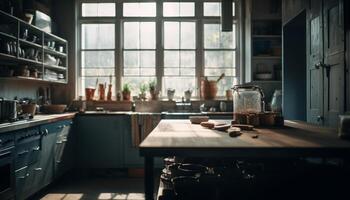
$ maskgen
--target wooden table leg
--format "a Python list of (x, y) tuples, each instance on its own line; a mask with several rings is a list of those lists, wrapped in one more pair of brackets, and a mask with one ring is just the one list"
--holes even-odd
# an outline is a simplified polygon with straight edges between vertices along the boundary
[(145, 159), (145, 176), (144, 180), (145, 192), (145, 199), (148, 200), (153, 200), (154, 198), (154, 176), (153, 161), (153, 157), (151, 156), (146, 156)]

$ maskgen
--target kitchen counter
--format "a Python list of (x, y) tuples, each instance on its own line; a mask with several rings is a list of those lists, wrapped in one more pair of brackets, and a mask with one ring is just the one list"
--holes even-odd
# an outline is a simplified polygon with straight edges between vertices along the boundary
[[(204, 128), (199, 125), (193, 125), (187, 120), (162, 120), (158, 125), (139, 146), (141, 156), (145, 156), (145, 186), (146, 190), (145, 195), (147, 200), (153, 199), (153, 161), (154, 157), (176, 156), (195, 157), (223, 157), (252, 159), (257, 158), (261, 159), (268, 158), (282, 159), (289, 158), (312, 157), (329, 157), (350, 158), (350, 141), (338, 139), (336, 129), (326, 128), (320, 127), (297, 121), (285, 121), (285, 127), (257, 128), (253, 131), (242, 131), (243, 135), (236, 137), (230, 137), (227, 133)], [(230, 122), (224, 120), (221, 122)], [(255, 138), (256, 134), (259, 137)]]
[(70, 119), (74, 118), (74, 117), (76, 113), (65, 113), (61, 114), (43, 114), (35, 115), (33, 119), (27, 120), (22, 120), (10, 123), (1, 123), (0, 126), (0, 134), (3, 133), (31, 127), (54, 122), (63, 120)]
[(156, 112), (141, 112), (123, 111), (87, 111), (83, 113), (77, 113), (77, 115), (169, 115), (169, 116), (173, 115), (184, 116), (203, 115), (233, 115), (233, 112), (160, 112), (162, 113)]

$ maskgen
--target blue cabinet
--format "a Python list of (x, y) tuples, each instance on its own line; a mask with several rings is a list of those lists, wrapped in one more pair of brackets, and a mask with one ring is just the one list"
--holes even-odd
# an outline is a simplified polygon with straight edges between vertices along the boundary
[[(16, 153), (15, 160), (16, 166), (15, 176), (16, 182), (16, 199), (19, 200), (26, 199), (52, 182), (58, 175), (60, 171), (60, 166), (57, 165), (57, 153), (59, 149), (60, 155), (63, 155), (64, 149), (56, 147), (63, 141), (58, 138), (67, 138), (70, 133), (71, 120), (66, 120), (35, 127), (18, 131), (14, 133), (16, 140), (15, 139)], [(64, 166), (70, 166), (64, 162), (59, 162)], [(67, 155), (73, 156), (74, 151)], [(60, 161), (66, 160), (59, 156)], [(64, 169), (69, 169), (68, 167)]]
[(123, 115), (81, 115), (76, 117), (75, 121), (77, 128), (77, 144), (76, 142), (77, 161), (76, 166), (80, 168), (118, 168), (123, 167), (123, 150), (122, 152), (123, 144), (123, 129), (127, 126), (123, 125), (128, 122), (123, 121)]

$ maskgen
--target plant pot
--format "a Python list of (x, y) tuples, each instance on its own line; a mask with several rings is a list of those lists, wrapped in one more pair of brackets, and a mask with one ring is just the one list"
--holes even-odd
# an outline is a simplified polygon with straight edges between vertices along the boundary
[(130, 101), (130, 96), (131, 98), (130, 92), (122, 92), (123, 100), (126, 101)]
[(154, 90), (150, 90), (151, 100), (158, 100), (159, 92), (158, 92)]
[(217, 82), (215, 81), (213, 81), (201, 80), (201, 97), (205, 100), (211, 100), (215, 99), (218, 90), (217, 86)]
[(32, 115), (33, 116), (35, 115), (36, 111), (37, 104), (25, 104), (21, 105), (22, 108), (22, 112), (28, 114)]

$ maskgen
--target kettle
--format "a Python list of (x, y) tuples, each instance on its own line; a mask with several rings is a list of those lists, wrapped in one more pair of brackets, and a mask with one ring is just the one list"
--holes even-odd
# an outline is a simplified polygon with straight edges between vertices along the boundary
[(17, 109), (18, 101), (16, 100), (6, 100), (2, 98), (0, 98), (0, 121), (3, 122), (11, 122), (16, 121), (18, 116), (17, 115)]

